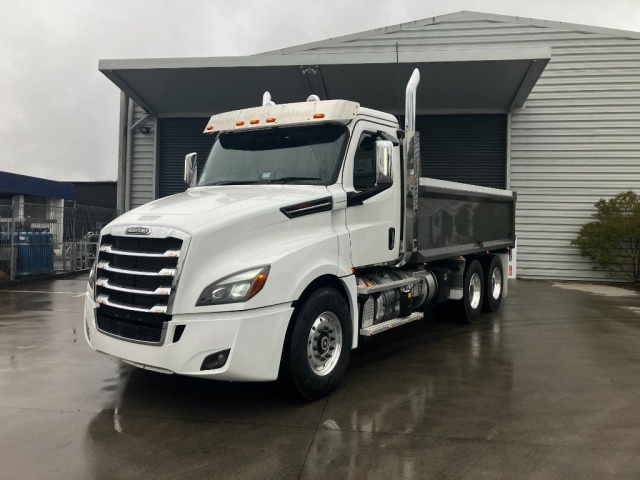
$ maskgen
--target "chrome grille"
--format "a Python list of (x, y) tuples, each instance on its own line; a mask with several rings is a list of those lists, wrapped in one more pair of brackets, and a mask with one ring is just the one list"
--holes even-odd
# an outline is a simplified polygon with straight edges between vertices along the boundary
[(111, 231), (102, 235), (97, 260), (95, 291), (97, 305), (96, 318), (98, 328), (105, 333), (134, 341), (158, 344), (162, 343), (167, 324), (171, 320), (170, 307), (177, 285), (178, 274), (188, 242), (188, 236), (175, 230), (161, 227), (151, 228), (151, 236), (127, 236), (123, 227), (116, 227)]

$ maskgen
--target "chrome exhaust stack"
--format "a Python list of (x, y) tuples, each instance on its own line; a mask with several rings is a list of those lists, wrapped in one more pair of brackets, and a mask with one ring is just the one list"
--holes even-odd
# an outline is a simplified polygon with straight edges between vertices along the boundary
[(405, 132), (415, 131), (416, 121), (416, 98), (417, 90), (420, 80), (420, 71), (416, 68), (413, 72), (406, 87), (405, 110)]
[(401, 267), (410, 262), (413, 255), (418, 249), (418, 202), (420, 175), (420, 148), (419, 135), (416, 131), (416, 104), (417, 90), (420, 80), (420, 73), (417, 68), (413, 71), (406, 88), (405, 111), (405, 135), (402, 143), (404, 168), (404, 189), (402, 225), (400, 232), (400, 254), (394, 266)]

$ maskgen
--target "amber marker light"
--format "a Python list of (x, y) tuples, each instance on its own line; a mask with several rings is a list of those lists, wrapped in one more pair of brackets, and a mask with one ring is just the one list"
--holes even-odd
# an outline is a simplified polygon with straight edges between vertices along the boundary
[(257, 119), (252, 119), (250, 122), (251, 125), (254, 125), (259, 123), (259, 120)]
[(251, 298), (259, 292), (263, 287), (265, 283), (268, 276), (269, 271), (265, 269), (264, 271), (258, 274), (248, 294), (247, 299)]
[(325, 117), (325, 114), (323, 113), (317, 113), (313, 115), (313, 118), (316, 119), (321, 119)]
[(243, 121), (238, 121), (234, 124), (237, 126), (242, 126), (246, 123)]
[(274, 117), (268, 117), (266, 120), (267, 123), (274, 123), (276, 120), (276, 118)]
[(207, 125), (206, 130), (209, 131), (210, 131), (214, 129), (214, 126), (212, 125)]

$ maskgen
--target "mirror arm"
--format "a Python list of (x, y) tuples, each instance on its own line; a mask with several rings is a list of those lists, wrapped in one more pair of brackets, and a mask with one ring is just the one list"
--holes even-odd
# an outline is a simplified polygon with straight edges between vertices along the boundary
[(382, 140), (389, 141), (395, 146), (399, 146), (400, 143), (398, 139), (387, 133), (382, 131), (377, 131), (376, 134), (376, 138), (378, 138)]
[[(388, 177), (381, 177), (378, 181), (378, 185), (374, 187), (363, 190), (364, 191), (347, 192), (347, 207), (356, 206), (362, 205), (364, 201), (390, 188), (393, 184), (392, 180)], [(389, 181), (385, 181), (383, 184), (384, 179)]]

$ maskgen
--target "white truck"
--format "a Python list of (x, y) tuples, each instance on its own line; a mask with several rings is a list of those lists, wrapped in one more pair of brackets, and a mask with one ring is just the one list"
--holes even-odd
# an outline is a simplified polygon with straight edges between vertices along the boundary
[(419, 73), (416, 69), (407, 85), (405, 130), (401, 130), (395, 116), (342, 100), (320, 100), (312, 94), (306, 102), (276, 105), (266, 91), (261, 106), (212, 116), (204, 132), (218, 136), (198, 180), (196, 154), (185, 156), (186, 192), (154, 201), (124, 214), (102, 229), (97, 260), (91, 272), (84, 309), (84, 332), (91, 348), (152, 371), (232, 381), (271, 381), (280, 379), (309, 401), (322, 397), (334, 389), (347, 368), (350, 353), (363, 339), (423, 318), (426, 306), (437, 306), (471, 323), (485, 310), (496, 311), (507, 292), (507, 276), (503, 270), (515, 241), (515, 196), (512, 192), (424, 178), (420, 174), (419, 138), (415, 128), (415, 107)]

